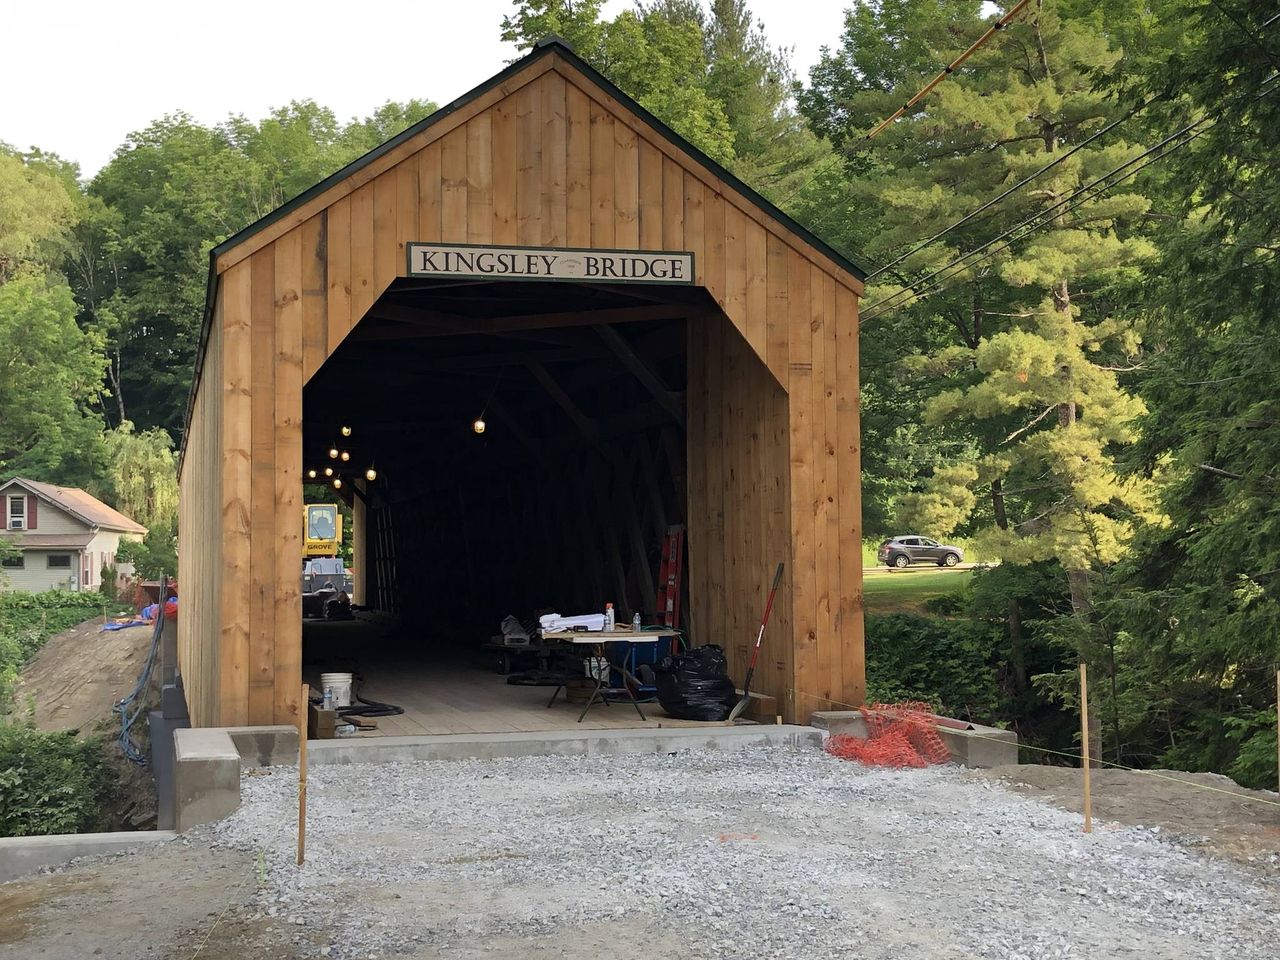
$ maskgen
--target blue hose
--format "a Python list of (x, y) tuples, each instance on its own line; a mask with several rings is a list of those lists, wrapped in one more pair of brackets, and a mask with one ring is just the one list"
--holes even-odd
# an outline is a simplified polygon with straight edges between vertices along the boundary
[(118, 740), (121, 751), (127, 759), (141, 766), (146, 764), (146, 756), (134, 739), (131, 731), (134, 724), (146, 709), (146, 694), (160, 645), (165, 618), (165, 579), (161, 579), (161, 599), (158, 606), (151, 646), (144, 667), (132, 692), (115, 704), (112, 709), (121, 719), (121, 728)]

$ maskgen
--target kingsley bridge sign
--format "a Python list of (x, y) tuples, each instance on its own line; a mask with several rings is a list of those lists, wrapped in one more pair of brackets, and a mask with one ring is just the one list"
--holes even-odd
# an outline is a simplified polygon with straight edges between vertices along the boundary
[(619, 250), (598, 250), (454, 244), (415, 243), (408, 243), (408, 277), (457, 277), (497, 279), (636, 282), (690, 284), (694, 282), (693, 253)]

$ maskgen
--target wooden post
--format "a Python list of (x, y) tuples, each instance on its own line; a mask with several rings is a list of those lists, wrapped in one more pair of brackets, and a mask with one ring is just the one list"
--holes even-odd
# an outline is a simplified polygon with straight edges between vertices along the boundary
[(1276, 676), (1277, 696), (1277, 755), (1278, 767), (1277, 771), (1278, 785), (1278, 790), (1280, 790), (1280, 667), (1278, 667)]
[(1087, 670), (1085, 662), (1080, 662), (1081, 719), (1082, 743), (1083, 797), (1084, 833), (1092, 833), (1091, 792), (1091, 781), (1087, 684)]
[(302, 867), (305, 857), (305, 833), (307, 777), (307, 742), (309, 707), (309, 684), (303, 683), (302, 688), (299, 728), (299, 783), (298, 804), (297, 865)]

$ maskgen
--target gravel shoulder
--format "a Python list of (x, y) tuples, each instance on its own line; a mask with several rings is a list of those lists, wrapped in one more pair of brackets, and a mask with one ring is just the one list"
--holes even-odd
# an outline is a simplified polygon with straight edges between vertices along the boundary
[(1202, 854), (1158, 830), (1112, 824), (1084, 837), (1079, 816), (953, 768), (907, 771), (871, 770), (812, 751), (777, 748), (658, 756), (518, 759), (315, 768), (309, 780), (308, 862), (301, 871), (293, 865), (296, 770), (276, 768), (245, 779), (245, 804), (236, 815), (148, 854), (74, 866), (60, 873), (0, 886), (0, 928), (14, 920), (26, 930), (0, 947), (0, 960), (22, 957), (190, 957), (221, 914), (202, 956), (474, 958), (802, 958), (958, 960), (962, 958), (1159, 957), (1163, 960), (1272, 958), (1280, 930), (1280, 884), (1273, 878)]
[[(1280, 795), (1274, 792), (1245, 789), (1222, 775), (1166, 770), (1144, 772), (1113, 769), (1092, 770), (1092, 804), (1094, 817), (1121, 824), (1159, 828), (1212, 855), (1227, 858), (1274, 877), (1280, 877)], [(1083, 808), (1082, 771), (1076, 768), (1039, 765), (1011, 765), (967, 772), (966, 776), (996, 782), (1021, 795), (1042, 800), (1063, 809), (1079, 813)]]

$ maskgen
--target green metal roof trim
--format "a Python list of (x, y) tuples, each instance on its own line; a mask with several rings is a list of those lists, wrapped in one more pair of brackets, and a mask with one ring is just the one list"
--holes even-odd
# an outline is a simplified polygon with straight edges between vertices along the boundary
[(184, 422), (180, 464), (185, 455), (187, 432), (202, 369), (217, 288), (216, 262), (218, 257), (326, 191), (361, 169), (523, 70), (544, 56), (556, 52), (594, 83), (721, 180), (861, 282), (866, 279), (866, 272), (809, 230), (801, 225), (714, 160), (695, 147), (644, 108), (585, 61), (561, 37), (551, 36), (538, 42), (526, 56), (509, 64), (504, 70), (344, 167), (217, 245), (210, 252), (210, 265), (202, 329), (197, 349), (195, 370)]

